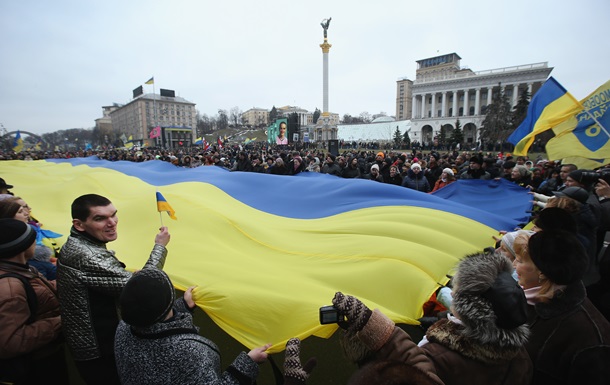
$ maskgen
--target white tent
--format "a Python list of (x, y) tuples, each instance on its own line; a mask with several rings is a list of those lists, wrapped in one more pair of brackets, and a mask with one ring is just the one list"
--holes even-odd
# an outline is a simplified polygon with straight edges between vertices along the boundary
[(338, 125), (338, 129), (337, 136), (339, 140), (347, 141), (351, 142), (354, 141), (358, 142), (365, 141), (365, 142), (376, 141), (386, 142), (393, 141), (397, 127), (401, 136), (407, 131), (411, 131), (411, 120), (406, 120), (396, 121), (392, 118), (386, 117), (381, 117), (371, 123), (363, 124), (342, 124)]

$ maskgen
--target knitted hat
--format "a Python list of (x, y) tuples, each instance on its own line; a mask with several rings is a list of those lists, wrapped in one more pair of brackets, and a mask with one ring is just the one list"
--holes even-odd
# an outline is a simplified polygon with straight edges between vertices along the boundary
[(174, 301), (175, 294), (174, 289), (170, 280), (166, 273), (161, 270), (154, 268), (147, 268), (136, 273), (129, 279), (122, 292), (119, 299), (119, 303), (121, 314), (123, 321), (132, 326), (137, 327), (147, 327), (163, 320), (167, 315), (171, 309)]
[(378, 152), (376, 156), (382, 156), (380, 157), (385, 158), (385, 154), (382, 152)]
[(591, 182), (583, 178), (583, 174), (588, 171), (588, 172), (592, 172), (588, 170), (576, 169), (578, 170), (571, 171), (568, 175), (568, 177), (581, 184), (587, 185)]
[(30, 225), (18, 220), (10, 218), (0, 219), (0, 258), (10, 258), (15, 256), (28, 249), (36, 240), (36, 232)]
[(501, 239), (501, 244), (509, 251), (513, 258), (516, 258), (516, 253), (514, 249), (514, 242), (517, 236), (521, 234), (525, 234), (529, 236), (530, 236), (535, 233), (533, 232), (535, 231), (527, 230), (519, 230), (517, 231), (509, 232), (503, 235)]
[(506, 169), (512, 168), (516, 166), (516, 163), (513, 161), (512, 161), (508, 160), (510, 161), (505, 161), (503, 164), (503, 168)]
[(491, 329), (498, 327), (502, 329), (513, 329), (525, 324), (527, 318), (526, 313), (527, 304), (524, 292), (511, 275), (513, 268), (509, 259), (498, 253), (482, 253), (465, 256), (459, 264), (454, 278), (453, 307), (466, 327), (473, 333), (480, 333), (485, 334)]
[(377, 169), (375, 170), (379, 171), (379, 166), (377, 164), (373, 164), (371, 167), (371, 171), (373, 169)]
[(469, 161), (470, 163), (474, 163), (482, 165), (483, 163), (482, 159), (476, 156), (472, 156)]
[(556, 284), (565, 285), (573, 283), (581, 279), (588, 268), (588, 257), (584, 248), (578, 238), (571, 232), (560, 230), (544, 230), (531, 236), (528, 245), (529, 253), (532, 261), (541, 272), (552, 282)]
[(411, 165), (411, 169), (419, 168), (417, 169), (421, 170), (421, 165), (418, 163), (414, 163)]
[(558, 197), (568, 197), (574, 199), (583, 204), (586, 203), (589, 197), (589, 193), (584, 188), (580, 187), (573, 186), (565, 188), (561, 191), (554, 191), (553, 194)]
[(454, 176), (454, 174), (453, 170), (449, 168), (446, 168), (441, 171), (452, 176)]

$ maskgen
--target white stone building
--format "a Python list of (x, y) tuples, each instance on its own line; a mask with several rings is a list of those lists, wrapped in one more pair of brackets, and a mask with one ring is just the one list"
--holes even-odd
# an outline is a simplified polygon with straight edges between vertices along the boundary
[(493, 95), (502, 89), (509, 99), (513, 107), (517, 104), (519, 96), (523, 90), (527, 89), (531, 97), (547, 79), (553, 68), (548, 66), (547, 62), (530, 64), (480, 71), (476, 72), (460, 66), (460, 56), (455, 53), (417, 60), (416, 79), (412, 81), (404, 77), (397, 81), (396, 119), (410, 119), (411, 123), (410, 139), (424, 144), (431, 143), (443, 130), (447, 134), (454, 129), (458, 118), (464, 134), (465, 143), (476, 144), (479, 139), (479, 131), (485, 116), (486, 107), (491, 104)]

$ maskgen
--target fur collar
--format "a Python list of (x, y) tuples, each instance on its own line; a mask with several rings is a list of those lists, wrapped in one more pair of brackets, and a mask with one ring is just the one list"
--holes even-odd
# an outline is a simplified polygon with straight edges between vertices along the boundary
[(432, 343), (437, 343), (449, 349), (476, 361), (488, 363), (495, 363), (502, 360), (509, 360), (515, 357), (522, 348), (527, 339), (527, 326), (523, 325), (514, 330), (512, 343), (508, 344), (503, 340), (504, 344), (490, 342), (488, 341), (484, 342), (474, 338), (470, 338), (465, 335), (465, 326), (451, 321), (446, 318), (437, 322), (429, 328), (426, 334), (426, 338)]

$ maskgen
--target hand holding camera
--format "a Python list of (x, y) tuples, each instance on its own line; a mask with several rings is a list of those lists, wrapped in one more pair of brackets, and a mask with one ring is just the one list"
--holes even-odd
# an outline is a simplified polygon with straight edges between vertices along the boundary
[(361, 331), (371, 316), (372, 312), (367, 306), (355, 297), (347, 295), (347, 296), (340, 292), (337, 292), (332, 301), (333, 304), (336, 309), (347, 318), (347, 329), (355, 331)]

